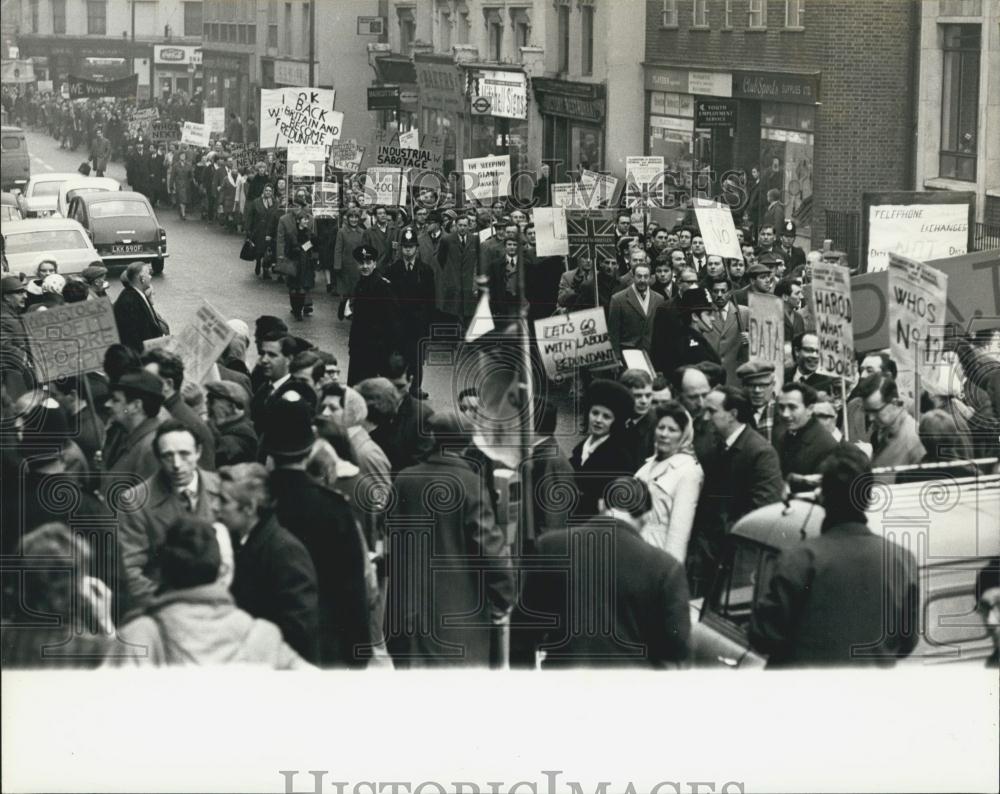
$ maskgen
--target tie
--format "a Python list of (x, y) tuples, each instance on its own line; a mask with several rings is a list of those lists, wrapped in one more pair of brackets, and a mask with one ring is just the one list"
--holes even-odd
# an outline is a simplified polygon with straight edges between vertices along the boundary
[(194, 495), (188, 490), (182, 490), (180, 493), (182, 503), (187, 513), (194, 513)]
[(465, 248), (466, 242), (465, 237), (464, 235), (460, 237), (460, 244), (463, 249)]

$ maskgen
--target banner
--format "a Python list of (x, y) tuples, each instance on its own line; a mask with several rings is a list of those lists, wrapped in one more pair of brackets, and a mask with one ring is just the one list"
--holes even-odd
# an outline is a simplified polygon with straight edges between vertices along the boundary
[(178, 122), (170, 120), (155, 120), (150, 123), (148, 135), (151, 142), (155, 144), (176, 142), (180, 141), (181, 136), (180, 125)]
[(850, 271), (847, 267), (826, 263), (819, 263), (812, 266), (811, 297), (811, 309), (820, 351), (819, 373), (846, 379), (850, 383), (856, 379), (857, 371), (854, 346), (853, 325), (853, 303), (851, 294)]
[(44, 383), (63, 377), (77, 376), (102, 369), (105, 353), (109, 346), (120, 341), (111, 301), (107, 297), (53, 307), (45, 311), (29, 312), (22, 317), (38, 380)]
[(206, 301), (203, 301), (192, 321), (185, 326), (179, 334), (144, 341), (144, 351), (155, 348), (163, 348), (178, 355), (184, 363), (185, 379), (201, 384), (235, 335), (235, 331), (227, 324), (227, 318)]
[(509, 196), (509, 190), (511, 175), (509, 155), (501, 155), (467, 159), (463, 159), (463, 169), (470, 181), (466, 185), (466, 197), (484, 201), (492, 201), (498, 198)]
[(579, 182), (583, 186), (590, 186), (594, 188), (592, 192), (585, 190), (580, 190), (588, 199), (589, 208), (610, 207), (615, 206), (617, 202), (620, 180), (608, 174), (604, 174), (586, 169), (581, 169)]
[(581, 211), (571, 210), (566, 212), (567, 234), (570, 257), (575, 260), (582, 253), (586, 252), (595, 265), (606, 259), (617, 260), (617, 239), (615, 235), (616, 212), (607, 210), (597, 211)]
[(138, 75), (112, 80), (104, 81), (78, 77), (70, 75), (67, 79), (66, 86), (68, 90), (69, 97), (73, 99), (109, 97), (130, 98), (134, 99), (137, 93)]
[(338, 218), (340, 211), (339, 182), (320, 181), (315, 184), (312, 193), (312, 210), (314, 218)]
[(536, 235), (536, 255), (540, 257), (569, 255), (569, 247), (566, 212), (560, 208), (552, 208), (536, 207), (533, 211), (533, 217)]
[(407, 189), (407, 176), (401, 168), (375, 167), (367, 169), (364, 193), (368, 204), (391, 206), (398, 206), (401, 202), (401, 197), (406, 195)]
[(975, 194), (971, 192), (945, 191), (915, 191), (911, 192), (863, 193), (863, 256), (867, 272), (885, 271), (888, 267), (890, 254), (895, 253), (920, 262), (964, 254), (968, 251), (971, 235), (970, 222), (974, 215)]
[(606, 319), (602, 307), (590, 309), (544, 318), (534, 321), (538, 349), (548, 377), (557, 382), (575, 375), (577, 369), (599, 369), (619, 366), (608, 336)]
[(211, 133), (207, 125), (188, 121), (184, 121), (181, 132), (181, 142), (205, 148), (210, 147)]
[(696, 207), (695, 212), (701, 235), (705, 241), (706, 253), (732, 259), (742, 259), (742, 254), (731, 213), (728, 208), (720, 206), (712, 207)]
[(938, 385), (947, 365), (943, 353), (947, 295), (947, 275), (923, 263), (890, 253), (888, 268), (888, 307), (890, 355), (898, 368), (897, 382), (901, 396), (912, 407), (917, 396), (914, 373), (918, 372), (922, 381), (931, 385)]
[(329, 145), (340, 139), (345, 114), (333, 110), (336, 90), (311, 88), (261, 89), (260, 144), (261, 148), (286, 148), (290, 142)]
[(359, 146), (355, 139), (335, 143), (332, 147), (330, 158), (331, 165), (335, 168), (344, 171), (354, 173), (358, 172), (365, 153), (365, 147)]
[(626, 158), (626, 207), (652, 207), (665, 205), (664, 158), (655, 156), (631, 156)]
[(225, 107), (205, 107), (203, 113), (203, 123), (207, 125), (212, 133), (224, 134), (225, 130)]
[(776, 394), (783, 386), (784, 366), (784, 322), (783, 303), (780, 298), (751, 291), (747, 294), (750, 319), (749, 335), (750, 339), (749, 360), (774, 364), (775, 372), (774, 389)]
[(152, 125), (159, 120), (159, 110), (155, 108), (137, 108), (133, 106), (126, 108), (124, 118), (128, 137), (135, 139), (141, 138), (146, 139), (151, 139)]

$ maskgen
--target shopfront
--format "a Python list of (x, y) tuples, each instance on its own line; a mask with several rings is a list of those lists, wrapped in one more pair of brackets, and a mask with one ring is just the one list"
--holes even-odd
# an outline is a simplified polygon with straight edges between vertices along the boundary
[(409, 58), (398, 55), (389, 55), (376, 58), (377, 85), (398, 85), (400, 89), (400, 101), (398, 110), (378, 110), (378, 126), (391, 135), (416, 128), (419, 129), (419, 93), (414, 61)]
[(158, 97), (165, 97), (176, 94), (181, 94), (190, 97), (202, 83), (202, 53), (200, 47), (187, 45), (154, 45), (154, 83)]
[(602, 84), (573, 82), (534, 77), (531, 84), (543, 125), (543, 145), (542, 160), (550, 165), (553, 182), (565, 182), (569, 171), (577, 173), (582, 169), (604, 171), (606, 96), (606, 87)]
[(234, 112), (243, 120), (255, 114), (255, 108), (251, 106), (250, 67), (249, 54), (203, 51), (204, 84), (205, 104), (210, 107), (224, 107), (227, 113)]
[[(71, 37), (37, 37), (23, 34), (19, 39), (21, 57), (44, 65), (43, 72), (57, 90), (69, 75), (91, 79), (117, 79), (129, 75), (129, 59), (133, 53), (129, 41), (109, 39), (98, 43), (91, 39), (75, 39)], [(153, 49), (149, 44), (136, 43), (134, 53), (136, 68), (140, 75), (139, 85), (148, 89), (149, 81), (148, 64), (153, 55)], [(141, 71), (144, 63), (148, 66), (146, 72)]]
[(467, 69), (470, 99), (482, 98), (487, 101), (481, 104), (488, 109), (481, 113), (473, 113), (471, 102), (468, 111), (470, 115), (470, 133), (464, 157), (475, 158), (491, 155), (510, 155), (511, 174), (531, 170), (528, 148), (529, 138), (527, 75), (521, 68), (505, 70), (501, 67), (463, 65)]
[(451, 57), (427, 54), (414, 56), (414, 64), (419, 95), (419, 129), (422, 135), (440, 135), (444, 143), (443, 170), (446, 177), (461, 166), (459, 154), (469, 133), (468, 98), (465, 73), (454, 62)]

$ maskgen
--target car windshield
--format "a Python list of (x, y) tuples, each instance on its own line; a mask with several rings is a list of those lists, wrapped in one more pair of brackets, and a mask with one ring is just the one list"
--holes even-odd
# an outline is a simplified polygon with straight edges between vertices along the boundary
[(724, 570), (725, 574), (712, 600), (712, 610), (736, 626), (744, 629), (748, 627), (753, 608), (757, 599), (762, 596), (771, 577), (778, 554), (777, 551), (752, 543), (736, 540), (734, 551), (727, 566)]
[(32, 197), (51, 196), (58, 196), (58, 194), (63, 182), (59, 181), (42, 181), (34, 184), (31, 194)]
[(23, 253), (35, 253), (56, 250), (63, 250), (87, 248), (86, 237), (77, 229), (60, 229), (58, 230), (41, 230), (28, 232), (7, 234), (5, 239), (7, 255), (13, 255)]
[(106, 188), (92, 187), (82, 187), (67, 191), (66, 196), (67, 202), (77, 196), (92, 193), (109, 192)]
[(89, 207), (91, 218), (106, 218), (127, 216), (132, 217), (150, 217), (150, 210), (146, 204), (137, 200), (113, 200), (94, 203)]

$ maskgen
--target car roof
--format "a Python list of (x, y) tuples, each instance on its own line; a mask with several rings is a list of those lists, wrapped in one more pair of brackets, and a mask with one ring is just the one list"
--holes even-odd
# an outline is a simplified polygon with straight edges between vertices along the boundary
[(119, 192), (120, 183), (112, 177), (80, 177), (73, 180), (67, 180), (61, 188), (61, 192), (68, 192), (75, 189), (91, 187), (104, 188), (109, 188), (113, 182), (115, 186), (114, 190), (108, 192)]
[(9, 125), (0, 126), (0, 133), (17, 132), (22, 132), (23, 134), (23, 129), (17, 126)]
[(5, 222), (3, 232), (5, 236), (14, 233), (24, 233), (36, 231), (67, 229), (74, 229), (86, 233), (80, 223), (72, 219), (57, 217), (49, 217), (45, 218), (34, 218)]
[[(1000, 473), (954, 480), (944, 479), (876, 486), (872, 506), (867, 513), (869, 529), (875, 534), (890, 539), (915, 551), (923, 548), (929, 561), (936, 563), (950, 560), (988, 557), (1000, 554), (1000, 533), (995, 518), (1000, 514)], [(787, 504), (779, 503), (763, 507), (743, 517), (732, 529), (733, 535), (779, 550), (788, 549), (805, 539), (818, 537), (825, 514), (823, 507), (808, 497), (795, 497)]]
[(133, 191), (103, 191), (100, 192), (84, 194), (78, 197), (86, 203), (92, 203), (105, 201), (137, 200), (149, 205), (148, 199), (143, 194)]
[(34, 182), (61, 181), (65, 181), (77, 178), (81, 176), (78, 172), (45, 172), (32, 174), (29, 181)]

